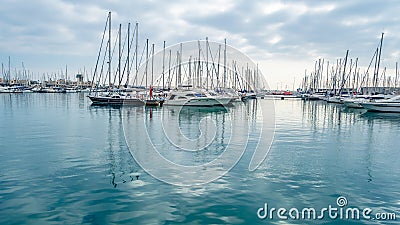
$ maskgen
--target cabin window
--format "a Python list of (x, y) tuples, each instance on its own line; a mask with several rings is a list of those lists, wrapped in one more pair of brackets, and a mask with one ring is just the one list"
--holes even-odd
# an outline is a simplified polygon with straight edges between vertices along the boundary
[(172, 100), (177, 96), (175, 95), (170, 95), (172, 96), (168, 99)]
[(204, 94), (200, 93), (196, 93), (195, 96), (198, 97), (206, 97)]

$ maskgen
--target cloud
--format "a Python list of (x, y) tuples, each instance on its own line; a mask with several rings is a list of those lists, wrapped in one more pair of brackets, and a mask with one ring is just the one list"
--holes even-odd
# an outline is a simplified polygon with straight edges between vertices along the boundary
[[(260, 1), (230, 0), (214, 1), (208, 0), (182, 1), (154, 1), (150, 0), (138, 1), (106, 0), (93, 1), (38, 0), (37, 1), (5, 0), (0, 9), (1, 16), (0, 27), (2, 34), (0, 38), (0, 61), (6, 62), (9, 55), (20, 58), (43, 72), (68, 64), (76, 70), (83, 67), (93, 67), (97, 54), (108, 11), (112, 11), (113, 33), (114, 38), (120, 22), (125, 33), (127, 24), (139, 22), (140, 48), (142, 49), (146, 38), (156, 45), (156, 50), (160, 50), (164, 40), (169, 45), (185, 41), (209, 38), (210, 40), (222, 42), (226, 37), (229, 44), (243, 51), (256, 61), (268, 62), (268, 67), (263, 68), (273, 80), (286, 79), (292, 80), (293, 73), (302, 74), (306, 68), (313, 68), (314, 61), (322, 57), (331, 62), (343, 56), (348, 48), (352, 58), (358, 57), (361, 66), (367, 65), (379, 41), (381, 32), (385, 32), (383, 56), (385, 66), (393, 67), (398, 55), (400, 32), (399, 14), (400, 6), (396, 1), (385, 1), (385, 3), (370, 0), (338, 1), (304, 1), (284, 0)], [(291, 67), (292, 71), (284, 74), (280, 71), (282, 67)]]

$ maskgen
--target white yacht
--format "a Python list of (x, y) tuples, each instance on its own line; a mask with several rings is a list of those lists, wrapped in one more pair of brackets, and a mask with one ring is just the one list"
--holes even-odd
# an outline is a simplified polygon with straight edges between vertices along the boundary
[(230, 103), (232, 99), (231, 97), (224, 96), (213, 93), (203, 90), (174, 90), (169, 93), (165, 100), (164, 105), (185, 106), (217, 106), (226, 105)]
[(19, 86), (8, 86), (4, 87), (0, 87), (0, 93), (23, 93), (23, 87)]
[(353, 97), (344, 99), (343, 102), (344, 105), (349, 108), (364, 108), (361, 105), (361, 103), (369, 101), (368, 100), (367, 98), (370, 96), (358, 95)]
[(395, 112), (400, 113), (400, 95), (397, 95), (389, 99), (379, 100), (368, 102), (366, 102), (360, 103), (362, 107), (369, 111), (384, 112)]

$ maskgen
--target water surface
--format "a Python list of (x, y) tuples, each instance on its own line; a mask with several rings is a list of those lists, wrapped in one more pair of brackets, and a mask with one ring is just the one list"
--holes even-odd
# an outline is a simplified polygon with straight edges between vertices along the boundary
[[(250, 172), (248, 166), (256, 144), (257, 133), (262, 122), (257, 115), (257, 107), (265, 106), (269, 100), (260, 100), (223, 109), (189, 109), (174, 117), (172, 108), (114, 107), (91, 106), (84, 94), (0, 94), (0, 224), (172, 224), (176, 223), (193, 224), (350, 224), (396, 224), (396, 221), (322, 219), (305, 221), (269, 219), (261, 220), (257, 217), (257, 209), (267, 203), (272, 207), (296, 208), (313, 207), (318, 209), (331, 205), (336, 206), (336, 199), (340, 196), (346, 196), (349, 206), (360, 208), (370, 207), (376, 212), (394, 212), (400, 215), (400, 138), (400, 115), (394, 114), (365, 113), (359, 110), (347, 110), (341, 106), (318, 102), (305, 102), (298, 100), (275, 101), (276, 115), (276, 129), (274, 141), (266, 159), (257, 170)], [(145, 121), (156, 145), (164, 146), (162, 154), (167, 158), (188, 165), (199, 165), (213, 160), (222, 153), (232, 135), (229, 121), (251, 121), (251, 131), (248, 149), (236, 166), (223, 177), (207, 184), (193, 187), (180, 187), (164, 183), (146, 173), (134, 160), (124, 137), (124, 121), (129, 113), (131, 130), (138, 134), (136, 150), (144, 151), (150, 147), (140, 143), (146, 132), (137, 128)], [(162, 126), (150, 121), (158, 121), (163, 115), (175, 120), (180, 128), (177, 133), (169, 132), (177, 141), (183, 137), (192, 140), (198, 138), (203, 130), (214, 135), (216, 139), (199, 139), (198, 146), (207, 146), (200, 152), (188, 153), (168, 144), (168, 139), (157, 136)], [(204, 117), (203, 124), (200, 128), (199, 123)]]

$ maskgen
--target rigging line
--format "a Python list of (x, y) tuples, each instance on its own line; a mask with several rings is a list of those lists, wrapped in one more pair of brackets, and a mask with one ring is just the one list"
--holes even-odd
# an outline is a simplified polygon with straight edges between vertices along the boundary
[[(120, 57), (121, 59), (124, 57), (121, 57), (125, 54), (123, 54), (124, 52), (126, 43), (130, 41), (128, 40), (127, 42), (128, 36), (128, 32), (126, 32), (126, 33), (123, 44), (121, 53)], [(125, 60), (125, 63), (122, 71), (122, 75), (118, 81), (120, 85), (121, 84), (124, 77), (125, 72), (127, 65), (127, 60)], [(122, 68), (118, 68), (119, 71)]]
[[(107, 55), (105, 52), (104, 56), (102, 65), (101, 72), (99, 79), (99, 83), (101, 81), (101, 77), (103, 74), (104, 70), (104, 66), (106, 59)], [(107, 76), (106, 74), (104, 77), (104, 80), (102, 84), (104, 85), (106, 82)], [(109, 48), (107, 44), (107, 46), (105, 51), (106, 53), (108, 49)], [(108, 74), (108, 68), (107, 70), (107, 74)]]
[[(139, 68), (143, 66), (142, 63), (143, 57), (145, 53), (146, 47), (147, 46), (144, 46), (143, 51), (141, 57), (139, 61)], [(143, 73), (142, 79), (139, 86), (142, 86), (145, 76), (144, 77), (145, 70)], [(145, 61), (144, 63), (146, 63)]]
[[(95, 78), (97, 72), (98, 64), (101, 54), (101, 50), (104, 42), (105, 34), (107, 29), (108, 21), (110, 17), (110, 15), (108, 15), (106, 21), (105, 27), (103, 33), (101, 42), (99, 51), (97, 59), (95, 68), (92, 79), (92, 83), (93, 84)], [(93, 85), (91, 85), (91, 86), (90, 90), (89, 95), (91, 94), (92, 88)]]

